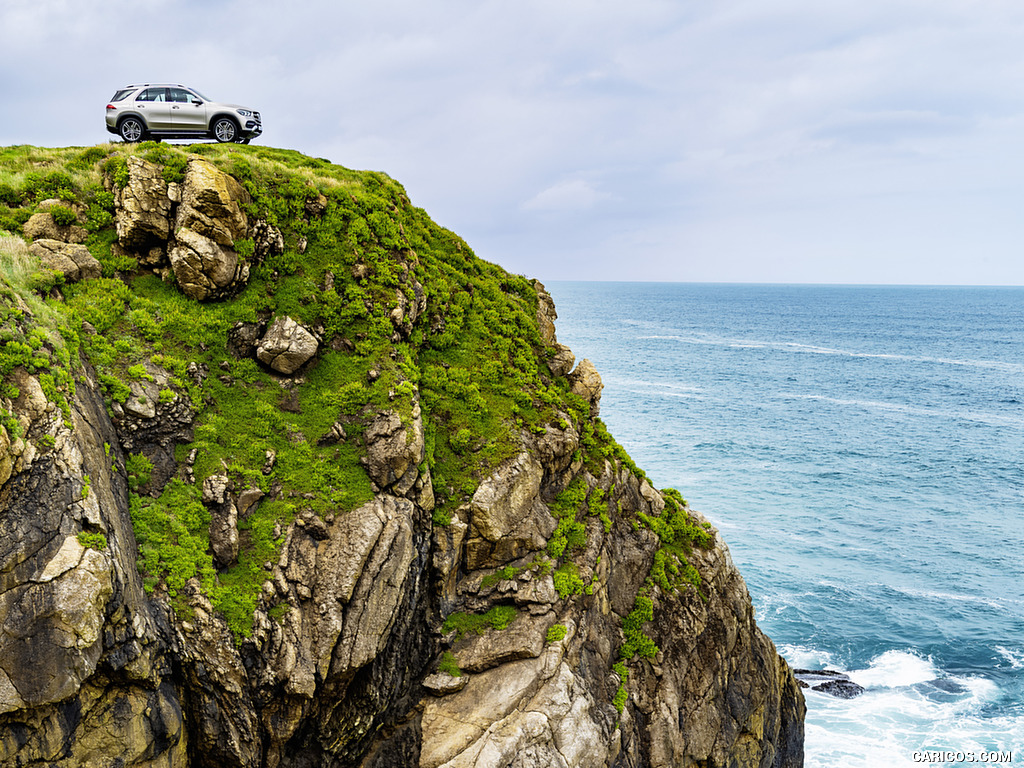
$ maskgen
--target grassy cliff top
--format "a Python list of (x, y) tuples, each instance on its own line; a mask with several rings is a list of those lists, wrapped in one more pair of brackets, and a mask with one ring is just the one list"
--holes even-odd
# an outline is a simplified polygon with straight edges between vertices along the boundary
[[(176, 595), (187, 579), (198, 575), (237, 633), (247, 634), (266, 560), (276, 559), (284, 529), (298, 513), (338, 514), (371, 499), (375, 491), (365, 469), (362, 433), (375, 415), (390, 409), (408, 424), (416, 407), (422, 410), (427, 465), (433, 478), (435, 523), (444, 524), (493, 468), (520, 450), (522, 432), (543, 433), (546, 424), (570, 422), (595, 441), (586, 403), (546, 366), (554, 352), (538, 335), (536, 290), (531, 282), (476, 257), (466, 243), (411, 204), (402, 186), (384, 174), (354, 171), (294, 152), (261, 147), (147, 144), (54, 149), (19, 147), (0, 149), (0, 221), (5, 300), (0, 323), (0, 369), (8, 402), (18, 394), (9, 374), (19, 365), (40, 376), (45, 393), (67, 413), (85, 359), (96, 369), (112, 414), (158, 373), (160, 403), (186, 402), (194, 414), (194, 440), (177, 447), (179, 464), (195, 450), (194, 484), (174, 479), (155, 497), (149, 494), (150, 463), (144, 453), (126, 455), (125, 468), (133, 488), (132, 509), (146, 586)], [(165, 269), (163, 279), (116, 243), (114, 192), (126, 183), (126, 156), (137, 156), (161, 168), (164, 180), (181, 183), (189, 155), (199, 155), (241, 182), (251, 198), (245, 211), (251, 224), (261, 219), (282, 232), (285, 248), (252, 265), (248, 285), (231, 299), (200, 303), (185, 296)], [(250, 357), (233, 355), (227, 333), (239, 323), (255, 323), (286, 314), (320, 335), (318, 357), (297, 376), (281, 376)], [(52, 217), (76, 218), (87, 232), (85, 245), (102, 266), (102, 278), (64, 284), (63, 276), (39, 267), (18, 236), (45, 199)], [(217, 573), (207, 552), (209, 516), (198, 497), (205, 477), (226, 473), (236, 488), (259, 488), (268, 495), (255, 513), (240, 522), (242, 549), (237, 565)], [(323, 438), (337, 422), (344, 425), (345, 439), (325, 446)], [(237, 254), (253, 260), (253, 241), (238, 241)], [(8, 431), (17, 433), (18, 423), (5, 411)], [(412, 323), (408, 306), (425, 306)], [(272, 472), (264, 472), (270, 454), (277, 456)]]
[[(551, 371), (560, 350), (541, 337), (536, 284), (477, 257), (464, 241), (411, 204), (402, 186), (383, 173), (354, 171), (291, 151), (240, 145), (173, 146), (151, 143), (56, 149), (21, 146), (0, 149), (0, 428), (8, 438), (31, 441), (44, 456), (54, 438), (16, 418), (17, 372), (35, 374), (47, 398), (61, 409), (68, 430), (75, 391), (93, 367), (115, 424), (131, 409), (188, 415), (191, 424), (175, 446), (177, 472), (167, 483), (155, 479), (152, 446), (107, 447), (114, 471), (127, 478), (140, 569), (147, 590), (166, 595), (181, 613), (189, 610), (182, 587), (196, 577), (240, 641), (250, 635), (268, 560), (276, 563), (289, 525), (297, 518), (337, 516), (370, 500), (380, 491), (367, 473), (367, 432), (382, 413), (401, 423), (410, 441), (420, 418), (425, 449), (419, 476), (431, 478), (434, 525), (445, 525), (494, 469), (551, 428), (579, 436), (579, 448), (550, 508), (558, 523), (544, 554), (563, 576), (586, 544), (585, 517), (598, 515), (608, 533), (615, 506), (595, 484), (613, 465), (643, 476), (563, 375)], [(252, 234), (258, 221), (281, 235), (284, 247), (267, 249), (251, 239), (235, 240), (232, 248), (249, 265), (249, 281), (232, 298), (200, 302), (183, 294), (163, 254), (126, 249), (118, 241), (115, 199), (130, 180), (128, 157), (145, 160), (172, 189), (183, 182), (189, 157), (199, 156), (242, 183), (249, 200), (242, 205)], [(655, 531), (662, 545), (648, 581), (668, 591), (700, 580), (685, 558), (691, 544), (709, 545), (709, 533), (692, 521), (678, 492), (664, 497), (671, 514), (631, 521)], [(239, 350), (232, 333), (290, 316), (320, 339), (316, 357), (292, 375), (282, 375)], [(40, 264), (22, 237), (31, 218), (44, 209), (56, 224), (79, 228), (79, 237), (102, 267), (102, 277), (74, 282)], [(266, 497), (238, 522), (240, 545), (237, 560), (218, 570), (211, 553), (209, 505), (202, 502), (203, 482), (214, 475), (226, 476), (237, 492), (259, 489)]]

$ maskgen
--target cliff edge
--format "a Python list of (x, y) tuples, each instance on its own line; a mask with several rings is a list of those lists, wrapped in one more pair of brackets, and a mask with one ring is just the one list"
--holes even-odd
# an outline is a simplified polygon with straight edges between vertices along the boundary
[(13, 146), (0, 154), (0, 403), (0, 762), (3, 766), (478, 768), (725, 766), (802, 766), (804, 699), (786, 663), (756, 625), (749, 594), (718, 532), (674, 490), (656, 490), (600, 422), (600, 373), (556, 340), (554, 304), (544, 287), (477, 258), (463, 241), (411, 205), (400, 185), (381, 173), (355, 172), (292, 152), (259, 147), (145, 145), (54, 150)]

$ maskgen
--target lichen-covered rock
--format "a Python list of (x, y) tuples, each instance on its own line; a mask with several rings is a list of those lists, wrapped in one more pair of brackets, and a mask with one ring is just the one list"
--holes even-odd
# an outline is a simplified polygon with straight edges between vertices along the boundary
[(540, 498), (540, 487), (543, 476), (543, 467), (531, 453), (523, 452), (497, 470), (480, 484), (470, 503), (470, 527), (466, 544), (466, 565), (471, 569), (499, 566), (531, 552), (542, 550), (556, 525)]
[(534, 280), (533, 285), (537, 294), (538, 304), (536, 317), (542, 340), (549, 346), (557, 345), (556, 335), (555, 322), (557, 315), (554, 303), (550, 295), (541, 282)]
[(183, 228), (176, 232), (174, 245), (169, 249), (169, 258), (176, 280), (184, 293), (194, 299), (200, 301), (222, 298), (231, 295), (245, 285), (249, 276), (249, 265), (230, 247), (223, 246), (197, 232)]
[(187, 228), (226, 248), (234, 248), (235, 242), (248, 236), (248, 222), (241, 206), (249, 202), (249, 195), (237, 180), (219, 170), (206, 160), (192, 155), (188, 161), (180, 202), (175, 221), (175, 229)]
[(590, 404), (590, 412), (592, 417), (596, 418), (599, 412), (601, 393), (603, 389), (603, 383), (597, 369), (589, 359), (583, 359), (568, 376), (571, 383), (573, 393), (581, 397)]
[(102, 276), (102, 267), (86, 247), (82, 245), (72, 244), (50, 239), (40, 239), (32, 243), (29, 251), (40, 259), (42, 266), (61, 272), (69, 282), (76, 282), (83, 279), (94, 279)]
[(87, 230), (77, 224), (63, 225), (57, 224), (50, 213), (41, 211), (31, 216), (25, 223), (22, 230), (25, 238), (29, 240), (49, 239), (63, 242), (80, 244), (85, 242), (88, 236)]
[(280, 373), (292, 374), (313, 357), (318, 350), (319, 342), (310, 331), (290, 317), (282, 316), (274, 319), (259, 342), (256, 348), (257, 358)]
[(128, 249), (139, 249), (151, 242), (168, 240), (170, 232), (170, 216), (172, 203), (168, 195), (168, 186), (162, 175), (160, 167), (134, 156), (130, 156), (125, 159), (128, 172), (126, 185), (122, 188), (115, 187), (116, 230), (120, 244)]

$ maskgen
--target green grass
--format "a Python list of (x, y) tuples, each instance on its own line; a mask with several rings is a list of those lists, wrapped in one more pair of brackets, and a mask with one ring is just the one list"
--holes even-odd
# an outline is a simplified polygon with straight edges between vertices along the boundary
[(546, 643), (560, 642), (567, 635), (567, 627), (561, 624), (555, 624), (548, 628), (546, 636)]
[(88, 532), (82, 531), (77, 536), (77, 540), (83, 547), (101, 550), (105, 550), (109, 544), (104, 534), (96, 532)]
[(460, 640), (467, 634), (472, 632), (480, 636), (489, 629), (500, 631), (505, 629), (518, 616), (518, 610), (513, 606), (499, 605), (482, 614), (452, 613), (446, 618), (442, 626), (442, 633), (456, 632), (456, 640)]
[(445, 651), (438, 666), (438, 671), (447, 674), (452, 677), (457, 678), (462, 677), (463, 673), (459, 666), (456, 658), (453, 653), (449, 651)]

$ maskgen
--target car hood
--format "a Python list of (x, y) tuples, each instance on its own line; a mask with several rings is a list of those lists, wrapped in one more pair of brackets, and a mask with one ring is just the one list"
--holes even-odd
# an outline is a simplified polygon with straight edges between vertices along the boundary
[(237, 110), (242, 109), (254, 112), (257, 111), (253, 109), (253, 108), (237, 104), (225, 103), (210, 103), (220, 107), (224, 107)]

